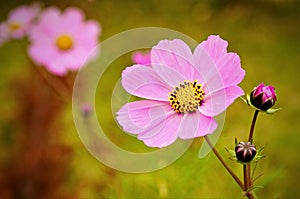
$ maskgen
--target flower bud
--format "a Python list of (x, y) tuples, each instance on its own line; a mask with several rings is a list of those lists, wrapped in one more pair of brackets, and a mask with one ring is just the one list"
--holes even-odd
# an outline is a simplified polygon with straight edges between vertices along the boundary
[(244, 162), (248, 162), (252, 160), (255, 156), (257, 151), (256, 152), (256, 147), (250, 142), (241, 142), (235, 147), (235, 151), (236, 157), (239, 161)]
[(138, 51), (136, 53), (135, 51), (132, 55), (132, 59), (133, 63), (143, 65), (151, 65), (151, 56), (149, 50), (148, 52), (144, 52)]
[(92, 106), (90, 104), (86, 103), (82, 105), (81, 108), (81, 113), (83, 117), (88, 117), (90, 114), (92, 110)]
[(261, 83), (251, 92), (250, 97), (250, 101), (253, 106), (261, 110), (265, 111), (272, 107), (275, 103), (277, 99), (274, 87), (272, 86), (266, 86), (262, 83)]

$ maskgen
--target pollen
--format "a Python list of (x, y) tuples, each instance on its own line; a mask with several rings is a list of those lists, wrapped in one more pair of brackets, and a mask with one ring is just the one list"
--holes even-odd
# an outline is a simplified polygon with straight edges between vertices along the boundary
[(21, 25), (19, 23), (13, 22), (15, 23), (11, 23), (9, 26), (9, 28), (11, 31), (15, 31), (21, 28)]
[(196, 80), (192, 82), (187, 80), (182, 83), (179, 84), (173, 91), (169, 93), (169, 99), (171, 107), (177, 112), (180, 113), (184, 113), (196, 111), (201, 104), (201, 103), (204, 98), (205, 94), (202, 88), (202, 84), (198, 84), (198, 81)]
[(73, 46), (73, 41), (72, 37), (66, 34), (62, 34), (64, 35), (59, 35), (61, 36), (57, 37), (56, 42), (57, 47), (61, 50), (66, 51), (72, 48)]

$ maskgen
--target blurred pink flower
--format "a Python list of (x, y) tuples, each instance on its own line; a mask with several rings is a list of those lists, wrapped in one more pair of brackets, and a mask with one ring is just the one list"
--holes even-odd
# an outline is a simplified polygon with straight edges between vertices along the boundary
[(0, 44), (5, 42), (6, 41), (11, 38), (17, 39), (21, 39), (22, 38), (26, 35), (32, 24), (34, 20), (37, 16), (40, 10), (40, 8), (38, 4), (33, 4), (31, 5), (26, 5), (18, 7), (10, 12), (6, 21), (2, 22), (0, 25)]
[(3, 23), (0, 23), (0, 45), (1, 45), (7, 41), (7, 39), (8, 41), (10, 37), (9, 36), (9, 31), (5, 22), (1, 22)]
[(92, 20), (84, 21), (84, 14), (80, 9), (69, 7), (62, 14), (59, 9), (54, 6), (44, 10), (41, 14), (39, 20), (29, 33), (31, 44), (29, 47), (29, 54), (30, 56), (36, 64), (43, 65), (52, 73), (56, 75), (65, 75), (69, 70), (74, 71), (78, 70), (85, 61), (89, 61), (96, 58), (99, 52), (94, 52), (90, 55), (91, 51), (97, 46), (101, 29), (99, 24), (95, 21)]
[(89, 103), (84, 103), (81, 107), (81, 113), (83, 117), (88, 117), (90, 114), (92, 110), (92, 105)]
[(136, 51), (138, 52), (134, 52), (132, 55), (132, 61), (136, 64), (146, 65), (150, 65), (151, 63), (150, 56), (150, 52), (144, 52)]
[(209, 36), (207, 40), (198, 45), (193, 54), (187, 44), (178, 39), (172, 40), (163, 40), (151, 49), (151, 67), (137, 64), (125, 69), (122, 74), (122, 84), (126, 91), (133, 95), (147, 99), (125, 104), (117, 113), (117, 120), (126, 132), (136, 134), (138, 139), (143, 141), (147, 146), (156, 147), (164, 147), (174, 142), (178, 137), (182, 139), (189, 139), (213, 133), (217, 127), (217, 124), (213, 117), (223, 112), (238, 97), (244, 94), (243, 90), (237, 85), (244, 79), (245, 72), (240, 65), (240, 60), (237, 54), (227, 52), (227, 42), (223, 40), (218, 36)]

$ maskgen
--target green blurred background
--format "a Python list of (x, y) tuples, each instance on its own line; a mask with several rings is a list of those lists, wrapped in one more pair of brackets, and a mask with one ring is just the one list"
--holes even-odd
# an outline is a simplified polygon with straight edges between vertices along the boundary
[[(196, 139), (187, 152), (173, 164), (161, 170), (144, 174), (133, 174), (120, 172), (106, 167), (91, 156), (80, 141), (72, 119), (71, 102), (51, 102), (59, 99), (38, 83), (42, 80), (33, 78), (36, 71), (32, 70), (30, 60), (25, 51), (29, 43), (25, 40), (13, 40), (0, 47), (1, 70), (0, 75), (0, 123), (1, 127), (0, 138), (0, 198), (152, 198), (243, 198), (242, 192), (212, 153), (203, 159), (198, 159), (198, 152), (203, 138)], [(256, 181), (256, 185), (265, 187), (256, 192), (259, 198), (300, 198), (298, 184), (300, 164), (299, 154), (300, 138), (299, 107), (300, 95), (298, 89), (300, 68), (300, 2), (296, 0), (273, 0), (235, 1), (225, 0), (221, 1), (171, 0), (162, 1), (154, 0), (145, 1), (113, 0), (100, 1), (96, 0), (54, 1), (43, 1), (44, 6), (57, 6), (63, 9), (69, 6), (80, 7), (86, 14), (87, 18), (97, 20), (102, 26), (101, 42), (113, 35), (132, 28), (152, 26), (169, 28), (183, 33), (200, 42), (206, 39), (208, 35), (218, 34), (229, 42), (229, 50), (236, 52), (240, 55), (243, 67), (246, 71), (246, 77), (240, 86), (247, 92), (261, 82), (275, 86), (278, 97), (277, 107), (282, 107), (281, 111), (273, 115), (260, 114), (255, 131), (256, 146), (266, 146), (264, 153), (266, 157), (258, 164), (257, 173), (264, 175)], [(115, 61), (106, 71), (100, 84), (104, 85), (97, 92), (97, 112), (105, 131), (114, 143), (134, 151), (149, 151), (143, 143), (132, 137), (125, 134), (116, 124), (109, 107), (111, 94), (115, 84), (119, 79), (123, 69), (131, 64), (130, 53)], [(253, 111), (239, 99), (227, 110), (224, 129), (216, 147), (224, 157), (228, 156), (224, 148), (234, 148), (234, 137), (242, 140), (247, 138)], [(47, 115), (40, 122), (45, 125), (34, 134), (30, 132), (34, 118), (26, 106), (44, 110)], [(32, 2), (12, 0), (0, 3), (0, 21), (5, 20), (9, 11), (20, 5)], [(227, 159), (230, 165), (242, 179), (242, 167)], [(51, 133), (43, 137), (44, 128)], [(33, 157), (33, 151), (44, 151)], [(37, 97), (35, 93), (42, 93), (43, 97)], [(31, 153), (25, 155), (28, 147)], [(36, 163), (30, 166), (26, 161)], [(39, 115), (34, 117), (39, 121)]]

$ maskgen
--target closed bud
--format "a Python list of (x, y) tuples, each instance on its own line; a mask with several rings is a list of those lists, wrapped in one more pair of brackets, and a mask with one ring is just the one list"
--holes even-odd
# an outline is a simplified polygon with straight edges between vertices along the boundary
[(251, 92), (250, 97), (250, 101), (252, 105), (258, 109), (265, 111), (266, 111), (274, 105), (277, 99), (275, 91), (275, 88), (272, 86), (266, 86), (262, 83), (261, 83)]
[(245, 162), (243, 163), (249, 162), (255, 157), (256, 153), (257, 153), (256, 148), (251, 142), (239, 142), (237, 146), (236, 145), (235, 150), (236, 158), (241, 162)]
[(86, 103), (82, 105), (81, 108), (81, 113), (83, 117), (88, 117), (90, 114), (92, 110), (92, 106), (88, 103)]

